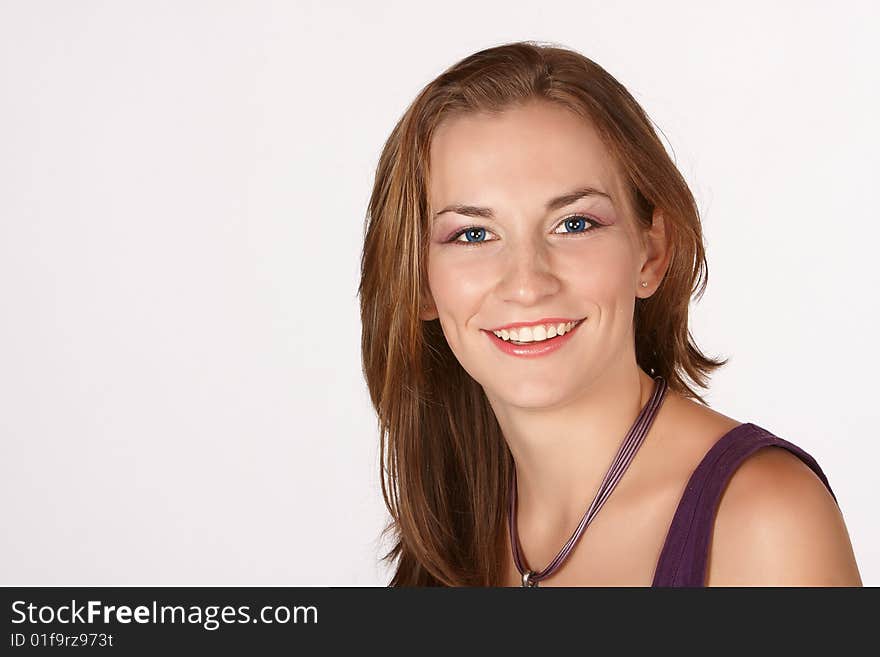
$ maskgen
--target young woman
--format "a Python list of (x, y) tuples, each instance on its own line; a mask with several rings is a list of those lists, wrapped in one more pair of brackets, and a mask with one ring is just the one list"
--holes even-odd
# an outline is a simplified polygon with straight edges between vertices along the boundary
[(463, 59), (425, 87), (398, 122), (382, 151), (368, 212), (360, 282), (363, 366), (381, 434), (383, 492), (396, 542), (384, 559), (397, 561), (392, 586), (547, 586), (862, 585), (849, 538), (832, 489), (817, 462), (799, 447), (752, 423), (735, 420), (709, 408), (687, 381), (706, 389), (707, 374), (725, 363), (700, 352), (688, 330), (688, 302), (705, 291), (707, 268), (696, 203), (640, 106), (618, 81), (591, 60), (564, 48), (521, 42), (487, 49)]

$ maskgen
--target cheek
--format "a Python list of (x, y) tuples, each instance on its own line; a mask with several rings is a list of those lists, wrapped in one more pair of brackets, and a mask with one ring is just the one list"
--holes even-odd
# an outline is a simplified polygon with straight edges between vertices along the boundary
[(484, 259), (462, 257), (456, 253), (442, 252), (429, 257), (428, 274), (430, 288), (439, 312), (456, 315), (474, 312), (480, 301), (491, 287), (494, 275), (488, 262)]
[(635, 266), (633, 255), (626, 243), (618, 240), (605, 240), (590, 246), (595, 248), (572, 249), (561, 254), (556, 263), (558, 274), (575, 292), (578, 297), (601, 305), (612, 304), (620, 299), (630, 296), (632, 292), (632, 279)]

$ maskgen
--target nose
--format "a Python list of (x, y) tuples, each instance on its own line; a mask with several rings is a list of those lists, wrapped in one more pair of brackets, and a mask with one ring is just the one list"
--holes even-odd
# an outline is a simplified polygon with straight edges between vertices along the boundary
[(546, 297), (556, 294), (561, 286), (560, 280), (553, 272), (551, 258), (548, 247), (541, 239), (524, 240), (508, 249), (504, 255), (503, 271), (497, 287), (497, 293), (502, 301), (515, 303), (525, 306), (537, 305)]

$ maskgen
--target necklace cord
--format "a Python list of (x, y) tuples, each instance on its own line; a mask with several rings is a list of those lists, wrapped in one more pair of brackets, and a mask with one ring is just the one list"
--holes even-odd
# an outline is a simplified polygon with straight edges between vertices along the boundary
[(557, 555), (542, 571), (534, 572), (526, 569), (517, 531), (516, 469), (512, 472), (508, 522), (513, 554), (516, 565), (523, 578), (523, 586), (537, 586), (538, 582), (548, 577), (556, 571), (569, 555), (587, 528), (618, 484), (644, 440), (666, 395), (668, 385), (663, 377), (657, 375), (654, 379), (655, 385), (652, 395), (642, 409), (621, 445), (595, 496), (576, 529)]

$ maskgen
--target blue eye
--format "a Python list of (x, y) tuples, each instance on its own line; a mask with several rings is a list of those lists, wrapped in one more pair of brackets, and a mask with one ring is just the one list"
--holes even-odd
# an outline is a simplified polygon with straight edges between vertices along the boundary
[[(554, 230), (554, 234), (582, 234), (596, 229), (602, 226), (603, 224), (584, 215), (573, 215), (563, 220), (558, 227), (566, 227), (565, 231)], [(489, 232), (486, 228), (479, 226), (470, 226), (460, 230), (453, 235), (448, 241), (461, 244), (475, 245), (495, 240), (485, 238)]]
[(456, 234), (455, 241), (462, 241), (458, 239), (463, 235), (468, 243), (477, 243), (485, 241), (486, 234), (487, 232), (485, 228), (479, 227), (471, 227), (463, 230)]
[(587, 217), (580, 215), (575, 215), (565, 219), (560, 223), (560, 227), (564, 226), (567, 230), (562, 233), (553, 232), (557, 234), (576, 233), (582, 233), (591, 230), (591, 226), (595, 228), (601, 225), (597, 222)]

